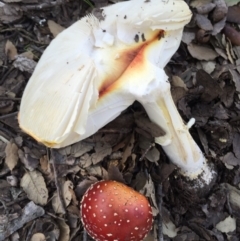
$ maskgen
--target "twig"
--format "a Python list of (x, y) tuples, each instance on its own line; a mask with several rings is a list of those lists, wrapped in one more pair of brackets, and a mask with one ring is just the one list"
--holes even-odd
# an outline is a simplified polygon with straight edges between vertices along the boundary
[(63, 4), (62, 2), (58, 1), (52, 1), (54, 2), (43, 3), (36, 5), (25, 5), (21, 7), (23, 8), (21, 8), (24, 12), (28, 12), (34, 10), (40, 10), (42, 11), (43, 9), (55, 7)]
[(159, 218), (158, 219), (158, 240), (160, 241), (164, 241), (163, 235), (163, 231), (162, 228), (163, 230), (162, 223), (163, 223), (162, 216), (162, 195), (163, 197), (162, 192), (162, 183), (158, 184), (157, 190), (158, 200)]
[(8, 100), (15, 101), (19, 101), (22, 99), (20, 98), (15, 98), (4, 96), (0, 96), (0, 100)]
[(58, 199), (59, 197), (61, 207), (65, 215), (66, 212), (66, 209), (65, 204), (63, 199), (62, 190), (61, 190), (58, 178), (58, 175), (56, 167), (56, 157), (53, 149), (51, 147), (50, 151), (51, 149), (51, 157), (50, 162), (52, 165), (54, 173), (55, 183), (57, 189)]
[(29, 241), (31, 239), (32, 235), (32, 231), (35, 225), (36, 221), (37, 220), (34, 220), (27, 234), (26, 241)]
[(140, 161), (142, 161), (150, 150), (151, 148), (155, 146), (155, 143), (151, 143), (149, 146), (142, 155), (139, 160)]
[(4, 206), (0, 206), (0, 209), (4, 208), (10, 206), (11, 206), (16, 203), (20, 203), (19, 202), (24, 200), (27, 199), (27, 196), (23, 196), (23, 197), (18, 198), (10, 202), (5, 203), (5, 207)]
[(83, 235), (83, 241), (87, 241), (88, 237), (87, 239), (87, 233), (85, 229), (84, 228)]
[(58, 219), (65, 222), (68, 220), (65, 219), (60, 217), (53, 214), (49, 212), (46, 212), (46, 214), (56, 219)]
[(3, 119), (14, 116), (18, 114), (18, 112), (14, 112), (12, 113), (1, 116), (0, 115), (0, 119)]
[(5, 209), (7, 221), (8, 222), (4, 223), (4, 231), (6, 231), (9, 220), (9, 211), (6, 205), (6, 202), (4, 200), (0, 199), (1, 204), (2, 202), (2, 207)]

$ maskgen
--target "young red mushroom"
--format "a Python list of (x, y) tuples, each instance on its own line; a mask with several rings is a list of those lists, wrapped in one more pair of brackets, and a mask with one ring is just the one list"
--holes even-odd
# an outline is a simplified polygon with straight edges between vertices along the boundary
[(81, 219), (84, 227), (90, 236), (98, 241), (142, 241), (151, 229), (153, 217), (151, 207), (146, 197), (127, 186), (121, 183), (114, 181), (101, 181), (92, 185), (83, 196), (81, 204)]

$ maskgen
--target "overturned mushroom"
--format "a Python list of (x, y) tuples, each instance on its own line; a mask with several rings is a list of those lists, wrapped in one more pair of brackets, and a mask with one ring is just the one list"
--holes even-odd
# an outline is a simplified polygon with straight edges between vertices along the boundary
[(101, 9), (104, 20), (100, 21), (92, 15), (86, 16), (58, 35), (45, 51), (28, 83), (23, 95), (19, 115), (20, 127), (35, 139), (49, 147), (58, 148), (66, 146), (88, 137), (112, 120), (136, 100), (143, 105), (150, 119), (165, 130), (166, 136), (156, 138), (156, 143), (162, 145), (170, 160), (180, 167), (183, 173), (189, 177), (194, 178), (204, 172), (207, 184), (213, 176), (206, 163), (205, 157), (189, 133), (188, 128), (192, 122), (185, 126), (175, 106), (171, 96), (168, 79), (163, 69), (179, 46), (181, 40), (183, 28), (190, 20), (192, 15), (186, 3), (180, 0), (157, 1), (134, 0), (119, 3)]

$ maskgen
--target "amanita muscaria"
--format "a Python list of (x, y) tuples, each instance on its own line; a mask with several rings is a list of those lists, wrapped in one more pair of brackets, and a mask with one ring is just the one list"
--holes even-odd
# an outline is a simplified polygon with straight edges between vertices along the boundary
[(85, 228), (90, 235), (90, 236), (99, 241), (141, 241), (145, 237), (152, 227), (152, 219), (153, 217), (151, 207), (146, 197), (127, 186), (121, 183), (114, 181), (99, 181), (91, 186), (84, 195), (81, 204), (81, 216), (82, 222)]
[(165, 1), (153, 0), (133, 0), (118, 3), (102, 9), (103, 20), (99, 21), (95, 16), (89, 15), (83, 18), (58, 35), (51, 43), (45, 51), (27, 85), (22, 98), (19, 115), (19, 122), (22, 129), (38, 141), (52, 148), (60, 148), (84, 139), (93, 134), (116, 117), (135, 101), (139, 101), (145, 109), (151, 121), (162, 127), (167, 132), (165, 136), (156, 138), (156, 143), (161, 145), (171, 161), (178, 165), (184, 174), (192, 178), (196, 178), (198, 174), (205, 173), (206, 182), (210, 181), (212, 176), (202, 152), (189, 133), (188, 128), (184, 123), (176, 108), (171, 96), (168, 78), (163, 69), (177, 49), (181, 41), (183, 27), (190, 21), (192, 14), (185, 2), (181, 0), (169, 0)]

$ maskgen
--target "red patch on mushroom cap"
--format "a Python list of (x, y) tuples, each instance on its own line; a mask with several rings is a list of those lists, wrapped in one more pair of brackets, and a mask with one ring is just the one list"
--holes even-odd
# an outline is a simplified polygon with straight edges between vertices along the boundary
[(92, 185), (87, 191), (83, 197), (81, 204), (81, 218), (84, 226), (89, 235), (99, 241), (140, 241), (145, 237), (152, 227), (152, 210), (146, 197), (127, 186), (121, 183), (114, 181), (101, 181)]

